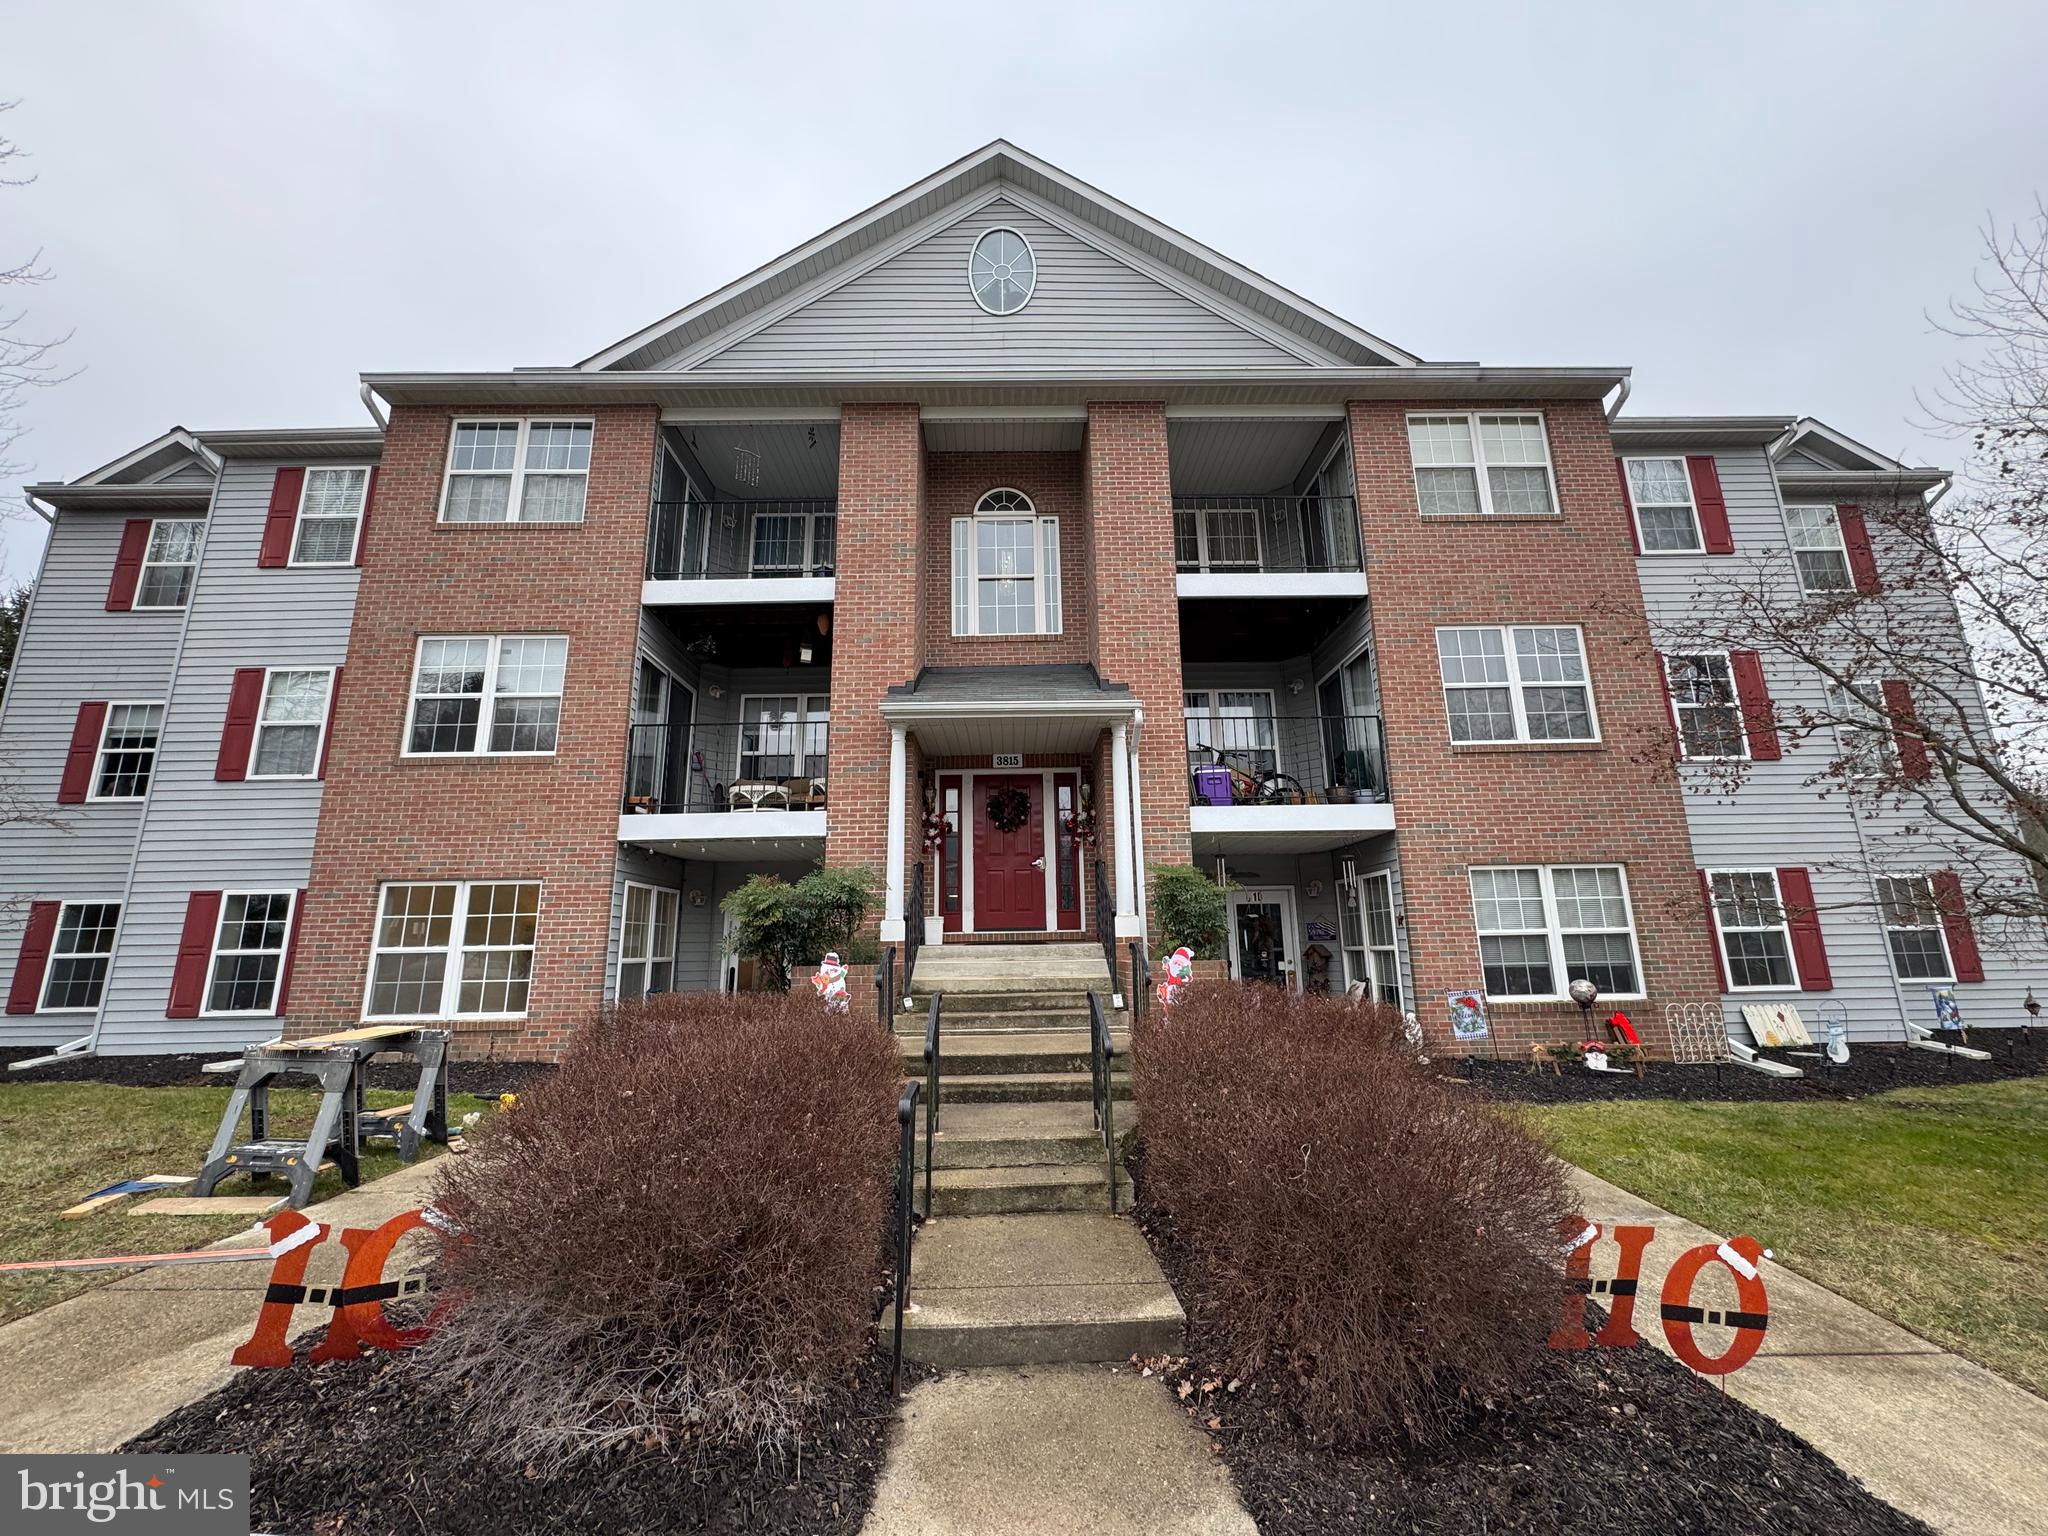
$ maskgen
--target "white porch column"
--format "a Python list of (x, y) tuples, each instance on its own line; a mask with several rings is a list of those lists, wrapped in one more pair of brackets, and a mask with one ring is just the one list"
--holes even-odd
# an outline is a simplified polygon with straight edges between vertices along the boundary
[(1112, 726), (1112, 834), (1114, 845), (1114, 872), (1116, 911), (1114, 932), (1118, 938), (1139, 937), (1141, 930), (1135, 907), (1132, 844), (1134, 822), (1132, 800), (1132, 777), (1129, 754), (1129, 727), (1125, 721), (1117, 721)]
[(883, 943), (902, 943), (906, 937), (905, 913), (905, 782), (907, 774), (907, 741), (905, 727), (891, 725), (888, 809), (886, 836), (885, 906), (879, 940)]

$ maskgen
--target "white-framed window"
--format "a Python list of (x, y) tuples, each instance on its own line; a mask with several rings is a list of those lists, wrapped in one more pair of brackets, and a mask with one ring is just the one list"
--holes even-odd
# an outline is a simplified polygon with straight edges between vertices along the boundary
[(1581, 629), (1576, 626), (1440, 627), (1436, 632), (1450, 738), (1454, 742), (1534, 741), (1591, 742), (1599, 739)]
[(152, 522), (133, 602), (134, 609), (183, 609), (188, 603), (203, 538), (204, 522), (197, 519), (160, 519)]
[(1955, 980), (1954, 966), (1948, 948), (1945, 928), (1930, 877), (1925, 875), (1877, 877), (1876, 890), (1895, 976), (1900, 980), (1944, 982)]
[(444, 522), (579, 522), (583, 520), (594, 424), (588, 419), (505, 418), (454, 420), (440, 520)]
[(147, 794), (159, 748), (164, 715), (163, 704), (143, 702), (111, 702), (107, 706), (89, 799), (96, 800), (140, 799)]
[(1018, 231), (1004, 226), (988, 230), (975, 241), (969, 256), (968, 273), (969, 287), (978, 305), (989, 314), (1003, 316), (1018, 312), (1029, 300), (1035, 288), (1036, 273), (1035, 256), (1028, 241)]
[(1672, 654), (1664, 658), (1668, 686), (1676, 719), (1682, 756), (1689, 760), (1717, 760), (1746, 759), (1749, 755), (1748, 737), (1735, 687), (1730, 656), (1724, 652)]
[(1809, 594), (1848, 591), (1855, 585), (1844, 539), (1834, 505), (1798, 505), (1784, 508), (1788, 540), (1802, 591)]
[(1057, 517), (1038, 517), (1029, 498), (1015, 489), (998, 488), (983, 495), (972, 516), (952, 519), (952, 584), (953, 634), (981, 636), (1060, 633), (1062, 626), (1060, 583), (1059, 523)]
[(61, 907), (38, 1009), (43, 1012), (96, 1012), (102, 999), (122, 909), (120, 902), (66, 902)]
[(755, 509), (751, 516), (750, 545), (750, 570), (754, 575), (792, 576), (833, 574), (836, 560), (836, 507), (828, 503), (816, 507), (796, 505)]
[(1233, 690), (1191, 690), (1183, 693), (1183, 715), (1188, 747), (1193, 755), (1222, 753), (1229, 764), (1256, 775), (1278, 769), (1275, 699), (1272, 689), (1237, 689)]
[(1731, 991), (1789, 990), (1798, 984), (1788, 925), (1774, 869), (1708, 871), (1708, 879), (1727, 980)]
[(334, 673), (332, 668), (267, 669), (246, 776), (253, 779), (310, 778), (318, 773)]
[(295, 893), (291, 892), (223, 892), (202, 1010), (205, 1016), (241, 1014), (273, 1015), (292, 923)]
[(364, 1006), (365, 1018), (518, 1017), (526, 1014), (536, 941), (540, 882), (389, 883), (383, 887)]
[(1257, 572), (1263, 568), (1262, 539), (1258, 510), (1251, 507), (1183, 507), (1173, 511), (1176, 565), (1181, 571), (1206, 572)]
[(1543, 417), (1536, 413), (1415, 413), (1406, 418), (1420, 512), (1425, 516), (1550, 516), (1558, 511)]
[(412, 687), (412, 704), (405, 748), (406, 756), (449, 755), (548, 755), (556, 751), (568, 642), (563, 636), (427, 636), (419, 641)]
[(827, 695), (782, 695), (774, 696), (742, 696), (740, 711), (741, 725), (735, 771), (737, 780), (758, 782), (824, 776), (830, 707)]
[(296, 567), (352, 565), (355, 559), (370, 471), (367, 466), (316, 466), (306, 469), (297, 515), (289, 564)]
[(678, 896), (676, 890), (628, 883), (625, 888), (616, 996), (620, 1002), (674, 991)]
[[(1838, 755), (1853, 777), (1871, 777), (1885, 775), (1895, 769), (1899, 755), (1894, 727), (1884, 713), (1848, 687), (1830, 683), (1826, 689), (1828, 712), (1833, 721)], [(1877, 697), (1876, 685), (1863, 684), (1860, 692)]]
[(1623, 466), (1643, 553), (1697, 553), (1705, 549), (1687, 465), (1682, 457), (1623, 458)]
[(1343, 951), (1346, 983), (1363, 982), (1374, 1001), (1398, 1008), (1402, 1006), (1391, 875), (1383, 871), (1359, 876), (1348, 859), (1338, 883), (1340, 944)]
[(1484, 990), (1491, 1000), (1548, 999), (1565, 995), (1570, 981), (1588, 979), (1609, 999), (1643, 995), (1625, 869), (1612, 865), (1574, 866), (1479, 867), (1469, 871)]

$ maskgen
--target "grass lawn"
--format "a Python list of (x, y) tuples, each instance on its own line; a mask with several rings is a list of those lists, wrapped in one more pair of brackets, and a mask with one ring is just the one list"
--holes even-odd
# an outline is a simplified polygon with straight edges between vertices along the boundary
[(1787, 1266), (2038, 1393), (2048, 1394), (2048, 1077), (1980, 1085), (1896, 1090), (1854, 1102), (1805, 1104), (1636, 1102), (1531, 1107), (1525, 1111), (1562, 1157), (1716, 1232), (1754, 1234)]
[[(125, 1213), (148, 1196), (139, 1196), (78, 1220), (61, 1221), (56, 1213), (106, 1185), (151, 1173), (197, 1174), (231, 1091), (224, 1087), (127, 1088), (93, 1083), (0, 1082), (0, 1261), (165, 1251), (201, 1246), (249, 1227), (247, 1217), (130, 1217)], [(0, 1323), (10, 1320), (134, 1271), (110, 1270), (34, 1278), (0, 1277)], [(311, 1088), (272, 1091), (272, 1127), (278, 1135), (309, 1130), (320, 1094)], [(367, 1182), (400, 1166), (395, 1153), (382, 1145), (364, 1155), (362, 1173)], [(373, 1109), (410, 1101), (408, 1093), (372, 1090), (366, 1098)], [(343, 1189), (338, 1171), (328, 1170), (316, 1184), (316, 1201)], [(467, 1095), (450, 1095), (451, 1120), (484, 1105)], [(245, 1178), (223, 1184), (222, 1193), (258, 1193)], [(260, 1187), (282, 1194), (282, 1179)]]

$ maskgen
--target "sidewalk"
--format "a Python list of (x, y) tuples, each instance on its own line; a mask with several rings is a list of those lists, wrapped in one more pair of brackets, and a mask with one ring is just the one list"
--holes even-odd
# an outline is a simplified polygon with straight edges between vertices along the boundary
[[(2005, 1536), (2048, 1529), (2048, 1403), (1775, 1263), (1766, 1263), (1764, 1270), (1771, 1320), (1762, 1350), (1748, 1366), (1722, 1379), (1731, 1394), (1801, 1436), (1890, 1504), (1953, 1536)], [(1655, 1302), (1671, 1263), (1689, 1247), (1723, 1238), (1576, 1168), (1572, 1172), (1583, 1216), (1606, 1227), (1618, 1222), (1655, 1225), (1659, 1234), (1645, 1254), (1634, 1323), (1645, 1339), (1665, 1348)], [(1612, 1273), (1614, 1249), (1605, 1235), (1594, 1257), (1594, 1277)]]
[[(223, 1385), (235, 1371), (229, 1356), (252, 1333), (272, 1265), (255, 1259), (243, 1263), (149, 1268), (0, 1327), (0, 1453), (85, 1453), (110, 1451), (169, 1412)], [(393, 1216), (426, 1203), (431, 1193), (435, 1162), (421, 1162), (312, 1206), (307, 1216), (331, 1226), (374, 1227)], [(105, 1253), (157, 1251), (166, 1229), (153, 1218), (131, 1218), (117, 1211), (93, 1219), (106, 1233)], [(307, 1273), (308, 1284), (330, 1284), (339, 1278), (344, 1251), (331, 1240), (317, 1247)], [(321, 1319), (316, 1309), (305, 1309), (295, 1321), (310, 1327)], [(225, 1246), (252, 1246), (252, 1238), (230, 1238)]]

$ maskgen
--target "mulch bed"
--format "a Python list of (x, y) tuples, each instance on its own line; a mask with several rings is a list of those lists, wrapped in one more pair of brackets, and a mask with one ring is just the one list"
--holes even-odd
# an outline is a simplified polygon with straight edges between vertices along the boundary
[(463, 1432), (461, 1384), (430, 1379), (409, 1355), (372, 1355), (355, 1362), (240, 1371), (226, 1386), (168, 1416), (122, 1449), (135, 1454), (245, 1453), (251, 1456), (253, 1529), (325, 1536), (497, 1536), (542, 1531), (856, 1533), (871, 1503), (893, 1415), (887, 1343), (878, 1338), (856, 1375), (792, 1458), (758, 1458), (752, 1450), (699, 1455), (633, 1449), (607, 1453), (555, 1477), (520, 1476), (483, 1462)]
[[(0, 1076), (0, 1081), (24, 1083), (65, 1082), (93, 1082), (126, 1087), (232, 1087), (234, 1073), (207, 1073), (201, 1069), (206, 1062), (239, 1058), (239, 1051), (226, 1050), (211, 1054), (82, 1056)], [(449, 1091), (493, 1097), (505, 1092), (523, 1092), (554, 1068), (552, 1063), (536, 1061), (456, 1061), (448, 1064)], [(368, 1085), (375, 1088), (409, 1091), (418, 1083), (418, 1068), (405, 1060), (393, 1059), (371, 1063)], [(44, 1048), (13, 1048), (0, 1052), (0, 1066), (48, 1053)]]

